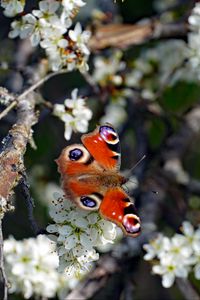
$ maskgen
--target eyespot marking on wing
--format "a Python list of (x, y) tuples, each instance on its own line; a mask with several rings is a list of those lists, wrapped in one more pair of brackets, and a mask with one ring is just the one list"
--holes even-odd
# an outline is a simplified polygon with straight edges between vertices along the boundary
[(64, 155), (66, 158), (68, 160), (81, 163), (86, 163), (91, 160), (91, 156), (90, 154), (84, 146), (78, 144), (74, 144), (76, 145), (68, 146), (65, 150)]
[(93, 193), (93, 194), (81, 196), (78, 200), (79, 202), (79, 206), (85, 209), (90, 210), (95, 210), (95, 211), (99, 209), (100, 204), (103, 197), (101, 194), (97, 193)]
[(127, 233), (132, 234), (136, 236), (140, 233), (141, 229), (140, 221), (139, 217), (134, 214), (127, 214), (123, 217), (122, 224), (125, 229)]
[(111, 126), (105, 125), (104, 126), (100, 126), (99, 131), (100, 135), (106, 143), (113, 145), (118, 144), (119, 142), (118, 134), (116, 132)]
[(73, 161), (77, 161), (78, 160), (83, 156), (83, 152), (82, 150), (78, 148), (75, 148), (69, 151), (69, 159)]

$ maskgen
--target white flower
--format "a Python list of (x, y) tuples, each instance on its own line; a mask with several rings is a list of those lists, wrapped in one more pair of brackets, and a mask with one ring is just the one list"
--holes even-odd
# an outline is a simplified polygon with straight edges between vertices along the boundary
[(122, 124), (124, 123), (128, 116), (125, 110), (124, 105), (121, 105), (121, 103), (112, 103), (112, 102), (106, 106), (105, 110), (105, 114), (100, 120), (102, 124), (107, 123), (105, 122), (110, 122), (114, 127), (118, 127)]
[(46, 14), (46, 16), (52, 15), (53, 17), (55, 13), (58, 9), (59, 7), (59, 2), (52, 0), (43, 0), (45, 1), (40, 1), (39, 4), (39, 10), (33, 10), (32, 12), (35, 16), (39, 18), (43, 18)]
[(166, 288), (172, 286), (176, 277), (181, 277), (186, 278), (193, 269), (196, 279), (200, 279), (200, 228), (195, 229), (189, 222), (185, 221), (181, 226), (181, 230), (184, 234), (176, 234), (171, 238), (166, 237), (161, 234), (159, 234), (157, 238), (150, 242), (150, 244), (145, 244), (144, 248), (147, 252), (144, 257), (145, 260), (153, 260), (157, 262), (152, 268), (153, 273), (158, 274), (162, 276), (162, 285)]
[(4, 15), (8, 17), (12, 17), (22, 12), (23, 12), (25, 4), (25, 0), (2, 0), (1, 3), (1, 5), (4, 9)]
[(73, 42), (75, 42), (78, 48), (80, 48), (82, 52), (86, 55), (89, 55), (90, 53), (90, 52), (86, 45), (89, 39), (91, 34), (90, 31), (82, 31), (81, 24), (79, 23), (77, 23), (74, 29), (75, 30), (69, 30), (69, 36)]
[(12, 29), (9, 35), (10, 38), (14, 38), (18, 36), (22, 39), (29, 37), (33, 46), (36, 46), (39, 42), (41, 38), (41, 35), (39, 21), (31, 14), (25, 14), (27, 15), (23, 16), (21, 20), (12, 22), (11, 25)]
[(92, 265), (91, 263), (100, 257), (94, 248), (101, 244), (113, 243), (116, 233), (114, 224), (103, 219), (101, 217), (97, 212), (88, 212), (80, 209), (70, 201), (57, 194), (50, 211), (50, 214), (55, 223), (48, 226), (47, 230), (56, 242), (57, 246), (57, 250), (59, 257), (59, 271), (64, 272), (70, 276), (77, 276), (82, 275), (90, 269)]
[(39, 2), (39, 10), (34, 10), (30, 13), (23, 16), (19, 22), (15, 21), (11, 24), (12, 30), (9, 34), (9, 38), (14, 38), (19, 35), (23, 39), (29, 37), (33, 46), (37, 46), (40, 41), (47, 37), (51, 36), (51, 41), (54, 36), (54, 40), (61, 39), (62, 35), (66, 32), (68, 27), (71, 25), (71, 21), (69, 19), (61, 20), (56, 13), (60, 5), (58, 1), (45, 0)]
[(183, 235), (179, 234), (175, 234), (169, 241), (167, 245), (165, 247), (165, 252), (162, 252), (159, 256), (159, 258), (165, 257), (166, 253), (167, 253), (168, 256), (175, 260), (182, 260), (182, 263), (186, 265), (191, 263), (190, 262), (189, 256), (190, 257), (192, 253), (192, 250), (190, 244), (189, 246), (186, 239)]
[(60, 18), (61, 17), (57, 14), (58, 8), (59, 10), (60, 5), (58, 1), (46, 0), (44, 1), (40, 1), (39, 4), (39, 10), (33, 10), (32, 13), (39, 21), (43, 30), (44, 30), (44, 36), (46, 28), (50, 27), (50, 28), (59, 30), (61, 35), (67, 31), (67, 28), (71, 26), (71, 20), (67, 18), (66, 19)]
[(190, 223), (187, 221), (183, 222), (183, 223), (181, 228), (184, 235), (187, 239), (188, 245), (192, 246), (193, 250), (200, 253), (200, 228), (194, 230), (194, 228), (191, 223)]
[(121, 84), (122, 83), (122, 79), (121, 75), (116, 74), (117, 72), (122, 71), (125, 67), (125, 63), (121, 60), (122, 56), (122, 52), (120, 51), (114, 51), (111, 56), (107, 58), (99, 56), (95, 57), (94, 62), (94, 70), (93, 75), (92, 75), (95, 81), (96, 82), (102, 86), (106, 85), (110, 82), (117, 86)]
[(21, 293), (25, 299), (34, 298), (49, 298), (56, 297), (56, 293), (60, 300), (65, 298), (70, 288), (74, 288), (78, 281), (78, 279), (72, 276), (65, 277), (67, 275), (58, 273), (57, 269), (59, 263), (59, 259), (55, 251), (55, 243), (52, 243), (45, 235), (39, 235), (36, 239), (32, 238), (26, 239), (21, 241), (17, 241), (11, 237), (4, 242), (5, 263), (8, 279), (10, 283), (9, 293)]
[(64, 12), (65, 12), (67, 16), (71, 16), (73, 13), (73, 11), (79, 9), (79, 8), (84, 6), (86, 3), (84, 1), (80, 0), (62, 0), (62, 4), (64, 8)]
[(154, 265), (152, 269), (155, 274), (158, 274), (162, 276), (162, 283), (163, 287), (168, 288), (172, 286), (174, 282), (176, 276), (179, 277), (186, 278), (188, 274), (188, 267), (184, 266), (181, 262), (180, 260), (176, 260), (171, 257), (166, 255), (166, 256), (161, 259), (160, 264), (161, 265)]
[(74, 89), (71, 94), (71, 99), (67, 99), (64, 101), (64, 105), (60, 104), (58, 104), (54, 105), (54, 115), (59, 117), (65, 124), (65, 133), (64, 135), (66, 140), (69, 140), (73, 131), (77, 131), (83, 133), (87, 131), (88, 127), (88, 122), (92, 117), (92, 113), (90, 109), (85, 106), (85, 99), (80, 97), (78, 97), (78, 89)]
[[(68, 34), (69, 38), (65, 35), (72, 23), (72, 18), (77, 11), (77, 9), (85, 4), (82, 0), (77, 0), (63, 1), (62, 5), (61, 2), (52, 0), (39, 1), (39, 9), (32, 10), (32, 12), (22, 16), (18, 21), (13, 21), (11, 24), (11, 30), (9, 34), (9, 38), (15, 38), (18, 36), (22, 39), (29, 38), (33, 47), (39, 45), (45, 49), (49, 62), (49, 66), (54, 72), (64, 68), (69, 71), (76, 69), (80, 70), (80, 72), (84, 72), (88, 71), (89, 67), (87, 63), (90, 52), (87, 46), (88, 41), (90, 37), (90, 31), (82, 31), (81, 26), (78, 22), (73, 30), (70, 30)], [(72, 10), (70, 12), (66, 10), (67, 5), (71, 6)]]
[(157, 256), (161, 256), (159, 255), (164, 252), (169, 242), (169, 239), (161, 234), (159, 234), (156, 239), (155, 239), (151, 241), (150, 240), (150, 244), (144, 244), (143, 247), (146, 252), (148, 252), (144, 255), (144, 259), (147, 260), (151, 260)]
[(63, 36), (63, 30), (57, 27), (56, 28), (48, 27), (50, 28), (46, 28), (46, 29), (43, 33), (43, 39), (40, 43), (40, 46), (45, 49), (48, 55), (53, 59), (53, 57), (58, 56), (59, 58), (60, 54), (60, 51), (64, 50), (68, 45), (68, 41)]
[(126, 84), (130, 87), (138, 88), (142, 90), (142, 94), (144, 98), (152, 100), (155, 96), (158, 90), (160, 85), (170, 85), (174, 84), (179, 79), (186, 80), (186, 72), (179, 72), (179, 69), (181, 69), (184, 62), (188, 57), (189, 51), (185, 42), (178, 40), (168, 40), (170, 41), (163, 42), (156, 45), (156, 47), (145, 50), (136, 60), (131, 63), (135, 65), (134, 66), (129, 73), (126, 74), (125, 79)]
[(54, 251), (53, 253), (54, 247), (47, 237), (40, 235), (36, 239), (32, 238), (21, 241), (17, 241), (12, 237), (4, 241), (5, 264), (8, 275), (9, 281), (11, 284), (11, 293), (15, 292), (23, 294), (25, 299), (32, 297), (33, 295), (41, 297), (51, 297), (55, 296), (57, 290), (59, 285), (59, 276), (56, 270), (58, 266), (58, 257)]
[(188, 47), (190, 52), (188, 56), (189, 60), (188, 62), (189, 72), (191, 73), (190, 78), (191, 76), (193, 80), (200, 80), (200, 74), (199, 70), (200, 64), (200, 53), (199, 49), (200, 45), (199, 39), (200, 41), (200, 3), (198, 2), (197, 2), (191, 13), (191, 14), (188, 19), (188, 22), (190, 26), (190, 31), (188, 34)]

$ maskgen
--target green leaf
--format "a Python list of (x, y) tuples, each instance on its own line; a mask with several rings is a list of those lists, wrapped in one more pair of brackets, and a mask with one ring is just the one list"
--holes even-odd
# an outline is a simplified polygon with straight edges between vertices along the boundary
[(183, 113), (187, 111), (192, 105), (198, 101), (199, 101), (200, 88), (197, 84), (193, 83), (180, 82), (173, 86), (174, 87), (167, 88), (163, 95), (161, 102), (162, 107), (168, 111), (182, 114)]

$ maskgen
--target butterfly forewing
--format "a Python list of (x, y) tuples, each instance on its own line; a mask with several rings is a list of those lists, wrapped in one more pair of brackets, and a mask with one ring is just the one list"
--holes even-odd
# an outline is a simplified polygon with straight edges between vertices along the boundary
[(119, 170), (120, 166), (121, 159), (120, 146), (119, 138), (117, 133), (114, 129), (110, 124), (106, 124), (106, 125), (98, 127), (94, 132), (84, 135), (83, 134), (82, 140), (83, 144), (94, 158), (104, 169), (109, 170)]

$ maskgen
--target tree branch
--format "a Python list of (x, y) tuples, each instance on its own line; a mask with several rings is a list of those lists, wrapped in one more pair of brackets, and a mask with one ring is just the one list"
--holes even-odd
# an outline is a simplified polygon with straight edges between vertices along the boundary
[(7, 199), (11, 194), (12, 190), (16, 185), (20, 178), (21, 177), (20, 172), (22, 172), (24, 168), (23, 161), (23, 156), (25, 152), (27, 144), (31, 137), (32, 133), (32, 127), (36, 122), (37, 120), (34, 109), (35, 107), (35, 100), (32, 94), (29, 94), (25, 100), (25, 98), (21, 99), (18, 103), (17, 110), (17, 120), (10, 130), (7, 136), (3, 141), (3, 150), (0, 155), (0, 197)]
[(114, 24), (104, 25), (97, 28), (96, 31), (90, 40), (89, 45), (92, 51), (103, 49), (109, 47), (116, 47), (122, 49), (132, 45), (142, 44), (148, 40), (155, 39), (168, 38), (181, 37), (186, 36), (188, 31), (188, 27), (186, 23), (163, 24), (157, 20), (151, 20), (142, 24)]

